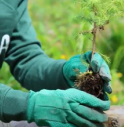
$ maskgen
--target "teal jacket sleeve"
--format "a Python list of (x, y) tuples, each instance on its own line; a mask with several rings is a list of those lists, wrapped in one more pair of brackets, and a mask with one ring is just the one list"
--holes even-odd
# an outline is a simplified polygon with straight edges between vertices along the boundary
[(21, 85), (29, 90), (32, 89), (30, 90), (38, 91), (45, 88), (46, 89), (65, 89), (69, 88), (69, 87), (65, 79), (64, 78), (62, 71), (63, 66), (66, 61), (62, 60), (55, 60), (51, 58), (50, 58), (45, 54), (41, 48), (40, 42), (37, 40), (36, 33), (32, 25), (30, 17), (28, 13), (27, 7), (27, 3), (25, 0), (20, 6), (18, 9), (17, 13), (18, 13), (17, 17), (18, 21), (16, 26), (13, 32), (11, 39), (10, 45), (8, 51), (6, 55), (5, 61), (9, 64), (11, 72), (14, 76), (20, 83)]
[(28, 103), (29, 93), (23, 92), (18, 90), (14, 90), (7, 86), (2, 84), (0, 84), (0, 120), (2, 120), (4, 122), (9, 122), (13, 120), (19, 121), (20, 120), (26, 120), (27, 118), (26, 111), (27, 113), (27, 107)]

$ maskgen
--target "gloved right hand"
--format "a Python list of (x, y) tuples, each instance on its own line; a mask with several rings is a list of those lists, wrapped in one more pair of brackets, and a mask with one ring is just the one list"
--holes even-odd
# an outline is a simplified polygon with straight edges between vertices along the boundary
[[(107, 115), (103, 113), (104, 110), (108, 110), (110, 106), (110, 101), (103, 101), (89, 94), (82, 91), (76, 90), (78, 89), (70, 88), (72, 89), (64, 90), (42, 90), (38, 92), (36, 92), (30, 91), (30, 94), (28, 102), (27, 115), (28, 122), (33, 122), (33, 121), (39, 126), (59, 127), (103, 127), (105, 126), (101, 123), (107, 121)], [(94, 110), (97, 109), (99, 110)]]
[[(64, 64), (63, 69), (63, 74), (68, 83), (71, 87), (75, 87), (74, 82), (76, 79), (77, 73), (73, 70), (77, 70), (76, 69), (83, 73), (87, 71), (88, 71), (89, 67), (87, 66), (90, 65), (93, 71), (93, 72), (98, 73), (99, 73), (99, 74), (104, 81), (103, 89), (104, 91), (104, 100), (108, 100), (108, 98), (106, 94), (106, 92), (110, 94), (111, 92), (112, 94), (112, 89), (110, 85), (111, 77), (109, 66), (107, 64), (100, 54), (96, 53), (94, 54), (92, 60), (91, 57), (92, 53), (93, 52), (90, 51), (86, 52), (86, 53), (82, 55), (78, 55), (74, 56)], [(89, 65), (86, 65), (87, 64)]]

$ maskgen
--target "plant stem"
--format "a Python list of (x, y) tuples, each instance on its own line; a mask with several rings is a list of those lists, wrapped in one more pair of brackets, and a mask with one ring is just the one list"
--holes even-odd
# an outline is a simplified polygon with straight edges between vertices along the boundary
[(96, 23), (94, 23), (94, 27), (92, 31), (93, 37), (92, 45), (93, 43), (92, 50), (92, 54), (91, 59), (92, 59), (95, 52), (95, 46), (96, 38), (97, 28)]

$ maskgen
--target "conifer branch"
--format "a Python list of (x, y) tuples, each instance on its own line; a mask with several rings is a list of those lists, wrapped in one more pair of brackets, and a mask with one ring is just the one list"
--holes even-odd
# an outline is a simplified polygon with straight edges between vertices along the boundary
[[(92, 55), (91, 59), (92, 58), (95, 52), (95, 48), (96, 36), (98, 30), (104, 30), (105, 25), (106, 25), (113, 19), (121, 17), (124, 17), (124, 1), (122, 0), (109, 0), (105, 1), (99, 0), (75, 0), (75, 5), (76, 3), (79, 8), (80, 6), (80, 11), (76, 17), (77, 17), (78, 23), (81, 22), (85, 23), (87, 24), (86, 28), (84, 25), (84, 29), (90, 30), (88, 31), (81, 32), (78, 34), (82, 34), (92, 37), (90, 36), (91, 34), (93, 35), (92, 42), (93, 45), (92, 50)], [(90, 27), (91, 23), (92, 25), (94, 24), (92, 31), (90, 28), (92, 27)]]
[(80, 34), (88, 34), (92, 32), (90, 31), (84, 31), (82, 32), (78, 33)]

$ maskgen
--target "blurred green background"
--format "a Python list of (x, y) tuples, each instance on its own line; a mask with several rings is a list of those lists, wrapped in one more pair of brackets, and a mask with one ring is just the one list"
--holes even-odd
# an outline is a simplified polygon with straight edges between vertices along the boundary
[[(83, 36), (78, 34), (81, 32), (82, 24), (79, 24), (75, 19), (75, 18), (78, 13), (80, 8), (76, 7), (72, 0), (44, 0), (46, 1), (40, 0), (30, 0), (29, 3), (29, 10), (32, 20), (32, 22), (36, 30), (38, 39), (41, 41), (42, 47), (46, 54), (55, 59), (64, 59), (68, 60), (71, 56), (78, 54), (81, 54), (92, 49), (92, 45), (91, 41), (87, 39), (86, 43), (83, 40)], [(109, 63), (110, 69), (111, 69), (112, 79), (111, 83), (113, 88), (113, 94), (109, 95), (113, 105), (120, 105), (124, 104), (124, 50), (124, 19), (117, 19), (114, 21), (110, 21), (110, 24), (106, 26), (104, 31), (99, 31), (98, 35), (97, 36), (97, 47), (96, 51), (110, 57), (111, 61), (111, 63)], [(8, 85), (14, 88), (15, 89), (17, 89), (26, 90), (19, 85), (19, 84), (13, 77), (10, 73), (8, 65), (4, 63), (4, 64), (1, 71), (0, 72), (0, 82)]]

